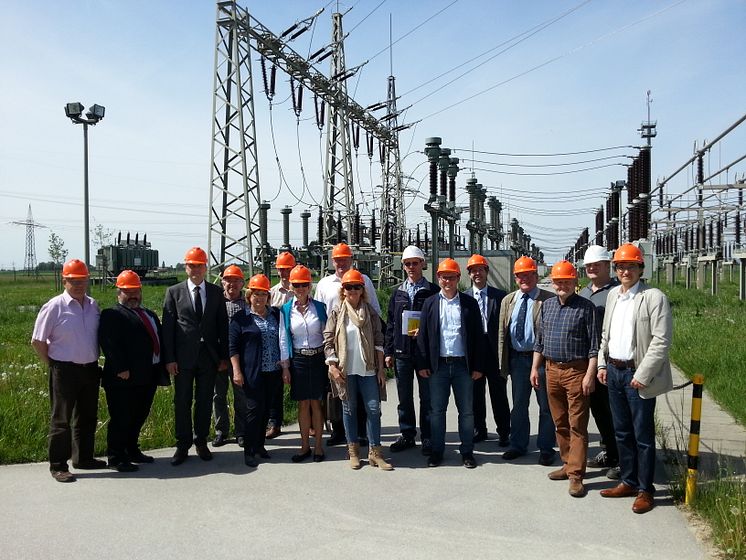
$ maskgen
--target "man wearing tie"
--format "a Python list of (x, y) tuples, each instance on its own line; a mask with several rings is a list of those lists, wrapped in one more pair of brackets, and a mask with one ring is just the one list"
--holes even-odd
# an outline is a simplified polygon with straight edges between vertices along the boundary
[(506, 295), (505, 291), (487, 285), (489, 266), (487, 259), (481, 255), (473, 254), (467, 264), (467, 270), (472, 281), (472, 288), (463, 293), (475, 297), (480, 308), (483, 329), (485, 336), (485, 348), (490, 352), (484, 377), (474, 381), (474, 443), (485, 441), (488, 437), (486, 418), (486, 386), (489, 387), (491, 405), (499, 439), (499, 447), (505, 447), (509, 444), (510, 424), (510, 410), (507, 395), (507, 380), (500, 375), (499, 362), (497, 348), (500, 304)]
[[(527, 453), (530, 433), (529, 407), (531, 392), (530, 376), (533, 358), (535, 335), (538, 330), (542, 302), (554, 296), (551, 292), (539, 288), (536, 262), (528, 256), (522, 256), (514, 264), (514, 276), (519, 289), (507, 295), (501, 302), (498, 335), (498, 345), (501, 373), (506, 380), (509, 373), (511, 378), (512, 400), (510, 443), (509, 448), (503, 455), (504, 460), (513, 460)], [(535, 392), (539, 408), (539, 421), (537, 445), (540, 451), (539, 461), (540, 465), (549, 466), (554, 462), (556, 456), (555, 445), (555, 428), (549, 407), (546, 389), (545, 371), (543, 366), (539, 370), (540, 386)]]
[[(185, 255), (186, 280), (169, 288), (166, 293), (163, 310), (163, 357), (168, 373), (174, 377), (175, 391), (174, 401), (177, 448), (171, 462), (175, 467), (187, 460), (189, 447), (194, 443), (199, 457), (207, 462), (213, 457), (207, 446), (216, 373), (228, 368), (228, 319), (222, 291), (218, 286), (206, 282), (207, 258), (205, 251), (198, 247), (192, 247)], [(192, 431), (192, 405), (194, 401), (194, 431)]]

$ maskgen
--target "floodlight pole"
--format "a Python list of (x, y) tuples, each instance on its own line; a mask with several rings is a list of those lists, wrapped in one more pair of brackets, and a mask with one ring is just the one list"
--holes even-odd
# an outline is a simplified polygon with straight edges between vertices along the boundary
[(89, 184), (88, 161), (88, 123), (83, 122), (84, 142), (84, 234), (84, 255), (86, 266), (90, 266), (90, 242), (89, 237), (90, 233), (89, 220)]

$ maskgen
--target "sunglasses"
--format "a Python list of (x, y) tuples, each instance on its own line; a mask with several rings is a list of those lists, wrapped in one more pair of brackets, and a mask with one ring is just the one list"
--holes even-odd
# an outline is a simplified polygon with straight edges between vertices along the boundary
[(350, 285), (346, 285), (345, 284), (344, 289), (348, 291), (354, 291), (363, 290), (364, 286), (359, 284), (352, 284)]
[(307, 288), (311, 285), (308, 283), (292, 283), (292, 287), (297, 289), (298, 288)]
[(418, 260), (415, 261), (404, 261), (403, 264), (404, 267), (414, 267), (422, 263)]

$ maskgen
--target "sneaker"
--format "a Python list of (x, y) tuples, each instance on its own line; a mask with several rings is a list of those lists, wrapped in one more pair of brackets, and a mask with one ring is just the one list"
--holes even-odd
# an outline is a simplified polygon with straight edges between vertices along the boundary
[(399, 452), (403, 451), (407, 449), (413, 448), (417, 445), (414, 440), (401, 435), (397, 440), (390, 445), (390, 450), (393, 452)]
[(616, 467), (611, 467), (607, 470), (606, 475), (607, 478), (611, 480), (618, 480), (621, 478), (620, 471), (620, 467), (618, 466), (614, 466)]
[(587, 461), (587, 466), (591, 468), (609, 468), (617, 466), (618, 462), (610, 459), (606, 451), (601, 451), (595, 457)]

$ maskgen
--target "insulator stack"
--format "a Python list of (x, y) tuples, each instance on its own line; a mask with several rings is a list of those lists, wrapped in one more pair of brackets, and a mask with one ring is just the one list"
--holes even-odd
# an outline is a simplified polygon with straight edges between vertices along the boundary
[(317, 227), (318, 243), (321, 244), (324, 242), (324, 216), (323, 209), (319, 206), (319, 214), (317, 223)]
[(599, 245), (603, 245), (604, 214), (603, 208), (600, 208), (596, 213), (595, 224), (595, 228), (596, 232), (595, 235), (594, 244)]
[(646, 238), (649, 236), (650, 222), (650, 203), (651, 181), (651, 150), (648, 148), (643, 148), (640, 153), (641, 166), (640, 164), (641, 181), (640, 185), (641, 187), (640, 198), (641, 202), (640, 213), (641, 229), (639, 233), (641, 238)]
[(303, 248), (307, 248), (309, 244), (309, 220), (312, 214), (308, 210), (304, 210), (301, 214), (302, 224), (302, 240)]
[(716, 246), (718, 249), (722, 248), (723, 225), (723, 221), (719, 218), (716, 225)]
[(342, 242), (343, 238), (343, 224), (341, 216), (341, 213), (338, 213), (338, 215), (336, 223), (336, 233), (337, 243)]
[(714, 245), (713, 240), (713, 230), (714, 220), (711, 219), (708, 225), (708, 243), (707, 247), (711, 249)]
[(700, 207), (703, 205), (703, 192), (704, 174), (704, 170), (703, 153), (699, 152), (697, 160), (697, 184), (699, 185), (698, 192), (698, 203)]
[(438, 184), (437, 182), (438, 178), (437, 173), (438, 166), (437, 161), (430, 161), (430, 199), (433, 200), (437, 197), (437, 188)]
[(357, 245), (362, 245), (361, 230), (361, 221), (360, 214), (357, 209), (354, 218), (354, 239), (353, 243)]
[(290, 246), (289, 221), (290, 215), (293, 209), (287, 206), (280, 210), (282, 216), (283, 228), (283, 247), (289, 248)]
[(269, 203), (265, 201), (259, 205), (260, 238), (261, 246), (263, 247), (267, 246), (268, 242), (268, 222), (267, 217), (268, 211), (271, 207)]
[(741, 229), (740, 212), (737, 211), (735, 217), (735, 240), (736, 244), (740, 245), (741, 241)]
[(438, 162), (438, 166), (440, 173), (440, 194), (446, 201), (448, 184), (448, 168), (450, 164), (450, 148), (442, 148)]
[(375, 215), (374, 213), (371, 217), (371, 231), (370, 236), (371, 242), (371, 246), (374, 246), (377, 239), (378, 239), (376, 226), (377, 227)]

